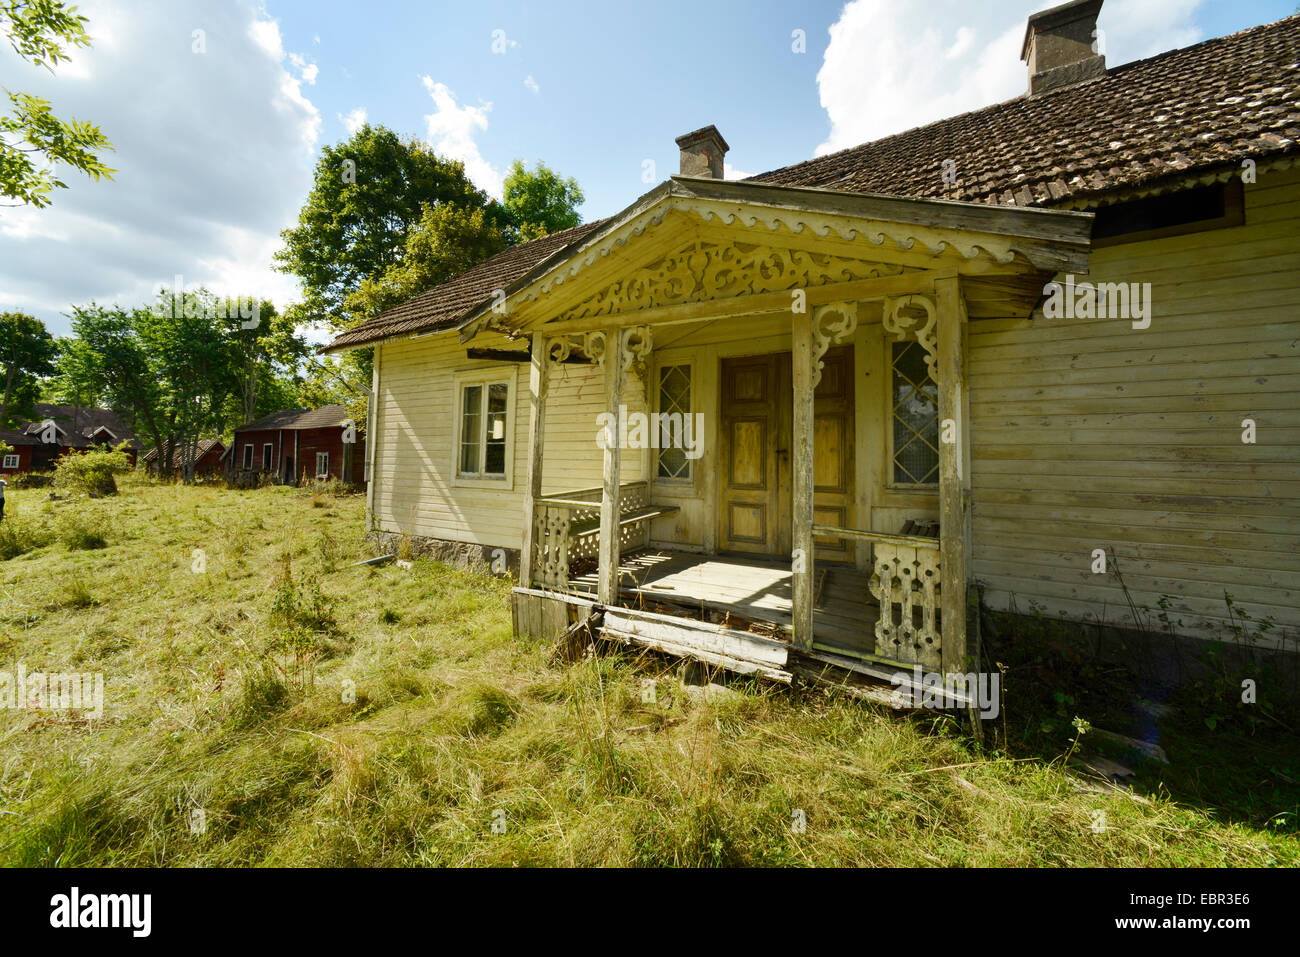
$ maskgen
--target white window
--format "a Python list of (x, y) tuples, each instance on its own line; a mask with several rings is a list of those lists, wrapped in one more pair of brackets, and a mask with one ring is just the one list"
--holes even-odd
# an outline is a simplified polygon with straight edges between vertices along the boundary
[(496, 371), (466, 374), (456, 378), (456, 401), (455, 440), (453, 444), (455, 477), (458, 483), (510, 488), (512, 483), (514, 392), (514, 375)]
[(19, 467), (20, 461), (20, 456), (17, 454), (6, 454), (3, 458), (3, 468), (8, 469), (14, 469)]
[(660, 427), (658, 459), (656, 478), (659, 483), (689, 482), (692, 477), (692, 460), (688, 455), (688, 445), (698, 443), (701, 437), (694, 434), (694, 421), (692, 415), (692, 369), (690, 364), (662, 365), (658, 371), (658, 407)]
[(254, 447), (252, 443), (246, 443), (244, 447), (242, 466), (244, 470), (251, 470), (253, 466)]
[(933, 487), (938, 484), (939, 458), (937, 385), (929, 375), (923, 347), (915, 341), (893, 342), (891, 368), (892, 381), (891, 404), (892, 484), (896, 486)]
[(265, 471), (271, 471), (273, 464), (273, 443), (266, 443), (263, 445), (262, 458), (262, 469)]
[(329, 452), (316, 452), (316, 479), (324, 479), (329, 477)]

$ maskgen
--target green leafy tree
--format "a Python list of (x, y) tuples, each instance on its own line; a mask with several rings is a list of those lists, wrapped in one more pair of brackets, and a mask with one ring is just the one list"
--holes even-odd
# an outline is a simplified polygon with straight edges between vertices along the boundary
[(577, 208), (585, 199), (583, 192), (573, 177), (565, 179), (539, 160), (533, 171), (528, 171), (522, 161), (515, 160), (504, 179), (503, 204), (509, 214), (517, 239), (525, 240), (571, 228), (582, 223)]
[[(113, 148), (97, 126), (74, 119), (64, 121), (55, 116), (47, 99), (6, 89), (12, 112), (0, 116), (0, 195), (16, 201), (0, 205), (48, 207), (52, 190), (68, 185), (56, 177), (51, 167), (64, 164), (95, 179), (110, 178), (113, 171), (98, 158), (98, 153)], [(68, 48), (90, 46), (91, 40), (85, 29), (86, 17), (76, 14), (76, 8), (60, 0), (0, 0), (0, 28), (19, 57), (47, 70), (68, 59)]]
[(58, 346), (39, 319), (22, 313), (9, 312), (0, 314), (0, 373), (3, 377), (3, 394), (0, 398), (0, 428), (10, 428), (19, 421), (32, 418), (34, 414), (33, 404), (40, 399), (41, 379), (54, 373)]
[(467, 178), (463, 163), (442, 158), (418, 140), (403, 141), (392, 130), (366, 124), (344, 142), (323, 148), (315, 170), (313, 187), (294, 227), (281, 232), (286, 246), (275, 255), (280, 270), (298, 277), (304, 291), (303, 313), (338, 330), (350, 324), (344, 301), (367, 278), (377, 276), (401, 262), (409, 230), (420, 221), (425, 208), (448, 204), (468, 208), (490, 209), (490, 215), (504, 222), (507, 215)]
[(425, 206), (420, 219), (407, 234), (401, 258), (380, 274), (363, 280), (355, 291), (346, 298), (345, 307), (352, 324), (358, 323), (458, 275), (506, 248), (506, 238), (501, 228), (480, 208), (473, 209), (445, 204), (435, 207)]

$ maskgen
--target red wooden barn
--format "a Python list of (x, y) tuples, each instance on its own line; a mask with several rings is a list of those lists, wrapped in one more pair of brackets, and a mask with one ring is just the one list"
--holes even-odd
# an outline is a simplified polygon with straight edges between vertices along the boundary
[(273, 476), (275, 482), (287, 484), (331, 478), (346, 482), (361, 484), (364, 474), (364, 435), (342, 405), (332, 404), (313, 410), (284, 410), (275, 412), (236, 430), (229, 449), (225, 453), (228, 471), (233, 476), (260, 474)]
[[(217, 439), (200, 439), (196, 450), (195, 463), (195, 475), (210, 475), (218, 473), (222, 469), (226, 446)], [(156, 474), (159, 469), (157, 462), (157, 450), (152, 448), (140, 459), (144, 465)], [(179, 442), (173, 453), (173, 471), (178, 474), (182, 471), (181, 460), (181, 452)]]

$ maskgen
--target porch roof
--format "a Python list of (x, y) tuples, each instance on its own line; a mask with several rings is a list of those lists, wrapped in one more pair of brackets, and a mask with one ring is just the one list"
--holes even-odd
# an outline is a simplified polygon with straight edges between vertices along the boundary
[[(915, 250), (926, 268), (975, 262), (1014, 265), (1040, 287), (1044, 277), (1059, 272), (1087, 273), (1093, 213), (1071, 211), (1015, 208), (937, 199), (893, 196), (837, 190), (674, 176), (624, 210), (539, 263), (503, 288), (504, 301), (488, 299), (472, 306), (456, 324), (463, 342), (491, 324), (513, 334), (522, 328), (518, 320), (501, 321), (502, 312), (512, 317), (517, 307), (540, 299), (600, 261), (623, 250), (675, 213), (693, 214), (698, 223), (738, 230), (734, 238), (778, 246), (815, 236), (840, 245), (836, 252), (869, 261), (876, 255), (900, 255)], [(628, 269), (643, 263), (629, 262)]]
[(462, 340), (469, 340), (495, 316), (496, 290), (504, 291), (506, 310), (522, 298), (532, 299), (659, 224), (670, 212), (688, 210), (724, 225), (765, 226), (769, 232), (783, 229), (796, 234), (811, 230), (823, 237), (834, 231), (841, 239), (865, 238), (867, 247), (890, 240), (908, 250), (916, 244), (936, 257), (954, 251), (967, 259), (991, 257), (1001, 262), (1020, 261), (1032, 270), (1087, 272), (1092, 213), (1003, 207), (947, 200), (890, 196), (847, 191), (675, 176), (652, 189), (616, 216), (570, 229), (513, 248), (337, 337), (323, 352), (338, 351), (368, 345), (384, 339), (459, 328)]

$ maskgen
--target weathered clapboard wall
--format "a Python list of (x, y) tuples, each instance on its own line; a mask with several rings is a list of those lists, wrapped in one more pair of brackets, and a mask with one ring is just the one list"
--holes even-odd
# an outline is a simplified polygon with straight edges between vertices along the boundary
[[(1162, 594), (1172, 597), (1169, 615), (1183, 634), (1227, 637), (1225, 592), (1254, 616), (1275, 616), (1293, 646), (1300, 637), (1300, 224), (1300, 171), (1264, 173), (1257, 184), (1245, 186), (1245, 226), (1095, 249), (1089, 281), (1151, 282), (1154, 305), (1150, 329), (1138, 330), (1127, 320), (1010, 319), (974, 321), (970, 328), (974, 574), (995, 607), (1048, 613), (1131, 626), (1134, 622), (1116, 577), (1091, 572), (1093, 549), (1111, 550), (1135, 602), (1154, 611)], [(1257, 444), (1243, 444), (1243, 420), (1257, 422)]]
[[(375, 464), (372, 494), (374, 520), (377, 530), (512, 549), (520, 548), (527, 458), (529, 364), (470, 359), (454, 331), (385, 343), (379, 353)], [(454, 484), (453, 444), (456, 412), (455, 375), (477, 369), (499, 370), (515, 381), (511, 439), (514, 449), (512, 481), (506, 486), (484, 488)], [(604, 410), (601, 373), (594, 365), (566, 363), (557, 367), (552, 377), (545, 450), (544, 491), (555, 492), (598, 486), (602, 479), (602, 457), (596, 444), (597, 415)], [(475, 337), (473, 348), (524, 351), (528, 346), (491, 333)], [(632, 374), (623, 393), (629, 410), (645, 409), (644, 388), (639, 378)], [(624, 454), (623, 481), (630, 482), (643, 478), (642, 456)]]

